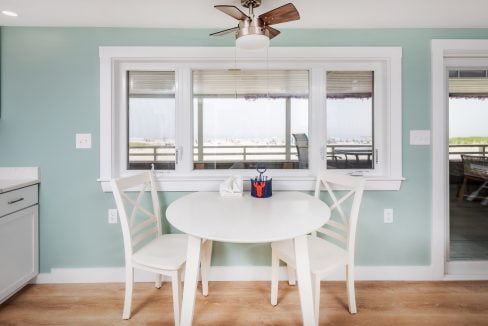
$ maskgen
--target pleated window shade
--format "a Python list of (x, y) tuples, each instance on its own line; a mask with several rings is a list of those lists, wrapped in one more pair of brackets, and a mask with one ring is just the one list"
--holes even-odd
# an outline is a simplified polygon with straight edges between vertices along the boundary
[(339, 99), (344, 98), (371, 98), (373, 94), (374, 80), (374, 71), (328, 71), (326, 84), (327, 98), (335, 98)]
[(309, 70), (231, 70), (193, 70), (193, 92), (194, 96), (208, 97), (219, 96), (226, 96), (289, 97), (308, 97), (309, 91)]
[(129, 96), (146, 95), (175, 95), (175, 71), (129, 71), (128, 75), (129, 83)]
[(484, 99), (488, 98), (488, 70), (450, 70), (449, 73), (449, 96), (457, 98), (477, 98)]

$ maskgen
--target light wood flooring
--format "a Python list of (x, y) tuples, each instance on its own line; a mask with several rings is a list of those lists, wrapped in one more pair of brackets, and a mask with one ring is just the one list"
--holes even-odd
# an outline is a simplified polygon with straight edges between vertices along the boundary
[[(488, 325), (488, 282), (471, 282), (357, 282), (358, 315), (351, 315), (347, 312), (345, 283), (341, 282), (323, 282), (321, 292), (320, 325)], [(170, 283), (165, 283), (161, 289), (155, 289), (152, 283), (136, 283), (133, 304), (133, 313), (130, 321), (123, 321), (121, 317), (124, 291), (124, 284), (86, 284), (30, 285), (0, 306), (0, 325), (173, 325), (171, 289)], [(199, 292), (196, 303), (194, 325), (302, 325), (297, 286), (290, 286), (285, 282), (280, 282), (278, 306), (272, 307), (269, 303), (269, 282), (210, 282), (210, 295), (205, 298)]]

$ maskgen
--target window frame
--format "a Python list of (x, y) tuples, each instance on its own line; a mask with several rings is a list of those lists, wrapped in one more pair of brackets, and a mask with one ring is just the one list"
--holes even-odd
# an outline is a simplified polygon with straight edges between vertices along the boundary
[[(110, 191), (109, 179), (139, 173), (140, 170), (127, 170), (127, 131), (127, 70), (154, 70), (175, 71), (176, 83), (176, 129), (175, 139), (179, 160), (174, 170), (156, 172), (160, 190), (167, 191), (215, 191), (223, 180), (231, 175), (240, 174), (245, 180), (256, 173), (252, 170), (193, 170), (193, 115), (192, 70), (201, 69), (225, 69), (229, 68), (252, 69), (309, 69), (309, 137), (310, 141), (309, 160), (309, 170), (292, 170), (280, 169), (270, 171), (269, 175), (275, 179), (275, 190), (312, 190), (317, 173), (327, 167), (324, 153), (326, 142), (325, 118), (326, 102), (326, 70), (364, 70), (372, 64), (382, 66), (381, 81), (378, 85), (375, 70), (375, 96), (382, 93), (384, 111), (381, 115), (374, 113), (375, 128), (377, 115), (381, 121), (382, 145), (380, 161), (382, 165), (380, 173), (366, 173), (368, 190), (398, 190), (403, 179), (401, 163), (401, 47), (376, 47), (270, 48), (266, 51), (239, 51), (232, 47), (100, 47), (100, 176), (99, 180), (104, 191)], [(336, 169), (338, 173), (351, 174), (354, 170)]]
[[(372, 157), (373, 163), (373, 169), (329, 169), (335, 172), (356, 175), (361, 175), (367, 177), (380, 177), (384, 175), (388, 165), (388, 158), (385, 156), (388, 151), (384, 127), (387, 123), (385, 119), (387, 112), (386, 102), (387, 92), (385, 85), (385, 67), (378, 62), (374, 61), (370, 62), (364, 62), (334, 63), (326, 66), (324, 74), (330, 71), (374, 71), (373, 88), (373, 122), (372, 131), (373, 141), (372, 145), (373, 153)], [(324, 122), (326, 127), (327, 113), (327, 105), (325, 105), (325, 111)], [(325, 76), (324, 88), (327, 88), (327, 80)], [(324, 146), (327, 147), (327, 135)], [(381, 126), (376, 129), (375, 126)]]

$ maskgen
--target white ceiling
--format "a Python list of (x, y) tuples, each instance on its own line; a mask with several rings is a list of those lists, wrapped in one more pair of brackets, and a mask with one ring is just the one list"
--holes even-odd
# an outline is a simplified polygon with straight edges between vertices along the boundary
[[(65, 0), (0, 0), (0, 10), (12, 10), (20, 15), (16, 18), (0, 15), (0, 26), (86, 26), (109, 27), (152, 27), (175, 28), (229, 28), (237, 24), (234, 20), (213, 8), (214, 4), (227, 4), (240, 5), (240, 0)], [(488, 27), (488, 0), (293, 0), (301, 15), (300, 21), (278, 25), (277, 28), (336, 28), (431, 27)], [(263, 4), (256, 12), (261, 13), (291, 1), (292, 0), (263, 0)]]

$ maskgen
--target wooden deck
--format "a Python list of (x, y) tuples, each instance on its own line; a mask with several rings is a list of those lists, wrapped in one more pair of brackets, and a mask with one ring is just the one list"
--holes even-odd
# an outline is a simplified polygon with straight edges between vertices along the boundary
[[(347, 312), (345, 284), (341, 282), (323, 282), (320, 318), (320, 325), (488, 325), (488, 282), (471, 282), (357, 282), (358, 315), (351, 315)], [(120, 284), (87, 284), (31, 285), (0, 306), (0, 325), (173, 325), (171, 285), (165, 282), (161, 289), (155, 289), (151, 283), (137, 283), (135, 287), (132, 318), (128, 321), (121, 320), (124, 285)], [(289, 286), (284, 282), (280, 282), (279, 305), (273, 308), (269, 303), (269, 282), (210, 282), (210, 295), (205, 298), (198, 293), (195, 311), (194, 325), (301, 325), (301, 315), (298, 298), (297, 286)]]

